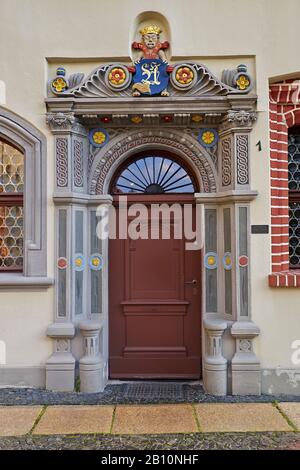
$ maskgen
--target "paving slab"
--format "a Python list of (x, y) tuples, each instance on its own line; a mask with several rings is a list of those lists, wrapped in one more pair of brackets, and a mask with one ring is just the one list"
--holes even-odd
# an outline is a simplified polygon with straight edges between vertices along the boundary
[(113, 434), (153, 434), (176, 433), (190, 433), (198, 431), (197, 425), (192, 406), (188, 404), (180, 404), (178, 405), (118, 405), (116, 409), (114, 422), (112, 430)]
[(0, 406), (0, 436), (18, 436), (26, 434), (31, 430), (42, 409), (42, 406)]
[(296, 427), (299, 432), (300, 430), (300, 403), (282, 403), (282, 401), (279, 405), (280, 409), (283, 411), (290, 420)]
[(44, 414), (33, 431), (34, 435), (73, 434), (109, 433), (113, 416), (114, 406), (105, 405), (95, 406), (74, 406), (52, 406), (46, 409)]
[(195, 407), (199, 422), (201, 431), (206, 432), (240, 432), (273, 431), (292, 431), (292, 429), (284, 418), (276, 408), (272, 404), (250, 403), (244, 404), (197, 404)]

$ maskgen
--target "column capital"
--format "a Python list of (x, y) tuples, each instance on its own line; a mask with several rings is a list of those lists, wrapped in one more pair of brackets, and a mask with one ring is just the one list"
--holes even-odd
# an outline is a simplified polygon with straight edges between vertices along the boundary
[(87, 133), (86, 129), (81, 125), (79, 121), (75, 116), (73, 112), (48, 112), (46, 115), (46, 122), (50, 128), (51, 132), (55, 134), (63, 134), (71, 132), (78, 132), (84, 135), (88, 134)]
[(220, 128), (221, 133), (228, 130), (241, 130), (245, 131), (246, 129), (251, 130), (252, 127), (257, 118), (257, 114), (255, 111), (235, 110), (231, 110), (227, 112), (227, 113), (221, 123)]

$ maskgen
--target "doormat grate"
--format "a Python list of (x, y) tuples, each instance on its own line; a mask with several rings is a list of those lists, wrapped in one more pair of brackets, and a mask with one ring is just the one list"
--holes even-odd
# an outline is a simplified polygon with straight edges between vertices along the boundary
[(123, 393), (124, 398), (133, 399), (145, 399), (149, 400), (153, 399), (170, 400), (174, 400), (183, 399), (184, 395), (183, 384), (169, 383), (135, 383), (131, 384), (126, 384)]

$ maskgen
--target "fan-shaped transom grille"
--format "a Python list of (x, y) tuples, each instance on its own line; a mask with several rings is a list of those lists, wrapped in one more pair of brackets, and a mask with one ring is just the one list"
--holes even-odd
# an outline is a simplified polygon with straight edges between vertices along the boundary
[(124, 193), (139, 193), (152, 194), (175, 193), (195, 193), (195, 188), (191, 178), (185, 169), (176, 161), (168, 157), (153, 155), (138, 158), (134, 161), (129, 163), (118, 175), (113, 186), (113, 193), (117, 194)]

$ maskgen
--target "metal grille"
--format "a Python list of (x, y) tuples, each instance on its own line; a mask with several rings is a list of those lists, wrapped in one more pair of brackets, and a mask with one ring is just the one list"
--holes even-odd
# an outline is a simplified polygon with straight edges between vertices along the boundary
[(169, 383), (135, 383), (131, 384), (126, 384), (124, 388), (123, 394), (124, 398), (140, 400), (138, 399), (163, 399), (170, 400), (183, 399), (184, 395), (183, 384)]
[(289, 244), (290, 264), (295, 267), (300, 265), (300, 203), (296, 202), (290, 202), (289, 207)]
[(289, 188), (289, 246), (290, 266), (299, 268), (300, 264), (300, 134), (299, 132), (289, 135), (288, 146), (288, 166)]
[(288, 152), (289, 156), (288, 161), (289, 161), (288, 166), (289, 188), (291, 190), (300, 190), (300, 135), (290, 135), (289, 138)]

